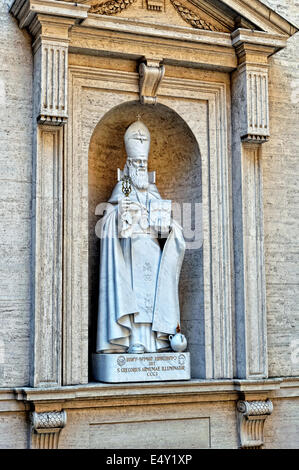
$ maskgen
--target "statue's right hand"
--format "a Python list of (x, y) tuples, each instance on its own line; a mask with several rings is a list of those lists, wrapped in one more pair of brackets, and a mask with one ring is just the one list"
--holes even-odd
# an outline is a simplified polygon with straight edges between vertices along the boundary
[(119, 208), (121, 213), (127, 212), (130, 208), (131, 204), (131, 202), (129, 198), (125, 197), (120, 202)]
[(132, 201), (129, 198), (125, 197), (120, 201), (119, 208), (121, 214), (123, 214), (125, 212), (131, 212), (131, 213), (136, 215), (136, 213), (140, 212), (141, 207), (139, 203)]

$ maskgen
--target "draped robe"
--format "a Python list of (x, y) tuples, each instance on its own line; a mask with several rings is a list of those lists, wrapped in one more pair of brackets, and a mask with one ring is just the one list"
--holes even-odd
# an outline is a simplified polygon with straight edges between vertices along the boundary
[[(109, 201), (110, 209), (100, 222), (101, 232), (99, 299), (96, 351), (104, 353), (125, 352), (132, 342), (144, 343), (146, 352), (164, 351), (169, 348), (168, 336), (175, 333), (176, 327), (180, 320), (178, 288), (180, 272), (185, 250), (185, 243), (181, 227), (173, 219), (163, 249), (160, 248), (158, 241), (151, 236), (146, 234), (134, 237), (120, 238), (118, 230), (119, 202), (125, 196), (122, 192), (122, 183), (118, 182), (114, 189)], [(149, 184), (147, 201), (161, 199), (155, 184)], [(140, 202), (141, 193), (134, 187), (129, 197), (132, 202)], [(145, 305), (141, 304), (145, 297)], [(148, 287), (149, 293), (145, 292)]]

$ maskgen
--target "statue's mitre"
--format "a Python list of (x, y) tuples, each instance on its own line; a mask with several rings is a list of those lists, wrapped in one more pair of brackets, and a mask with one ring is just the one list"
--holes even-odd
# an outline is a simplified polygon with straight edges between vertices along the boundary
[(126, 151), (128, 158), (137, 158), (141, 155), (148, 156), (150, 145), (150, 134), (148, 129), (142, 121), (138, 120), (130, 125), (126, 131), (124, 138)]

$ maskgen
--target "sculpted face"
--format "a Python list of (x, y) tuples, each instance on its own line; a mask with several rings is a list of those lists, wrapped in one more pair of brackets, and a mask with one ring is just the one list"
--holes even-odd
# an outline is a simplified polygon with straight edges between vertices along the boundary
[(134, 185), (135, 186), (140, 189), (146, 189), (148, 186), (148, 163), (147, 156), (143, 155), (138, 156), (140, 157), (128, 157), (127, 164), (129, 171), (129, 175)]

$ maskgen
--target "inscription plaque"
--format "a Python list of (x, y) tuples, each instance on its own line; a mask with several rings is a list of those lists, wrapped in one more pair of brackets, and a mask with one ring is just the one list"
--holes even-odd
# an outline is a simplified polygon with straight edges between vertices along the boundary
[(187, 352), (181, 353), (170, 352), (172, 353), (155, 353), (133, 354), (93, 354), (93, 375), (95, 380), (110, 383), (136, 382), (159, 381), (190, 380), (190, 353)]

